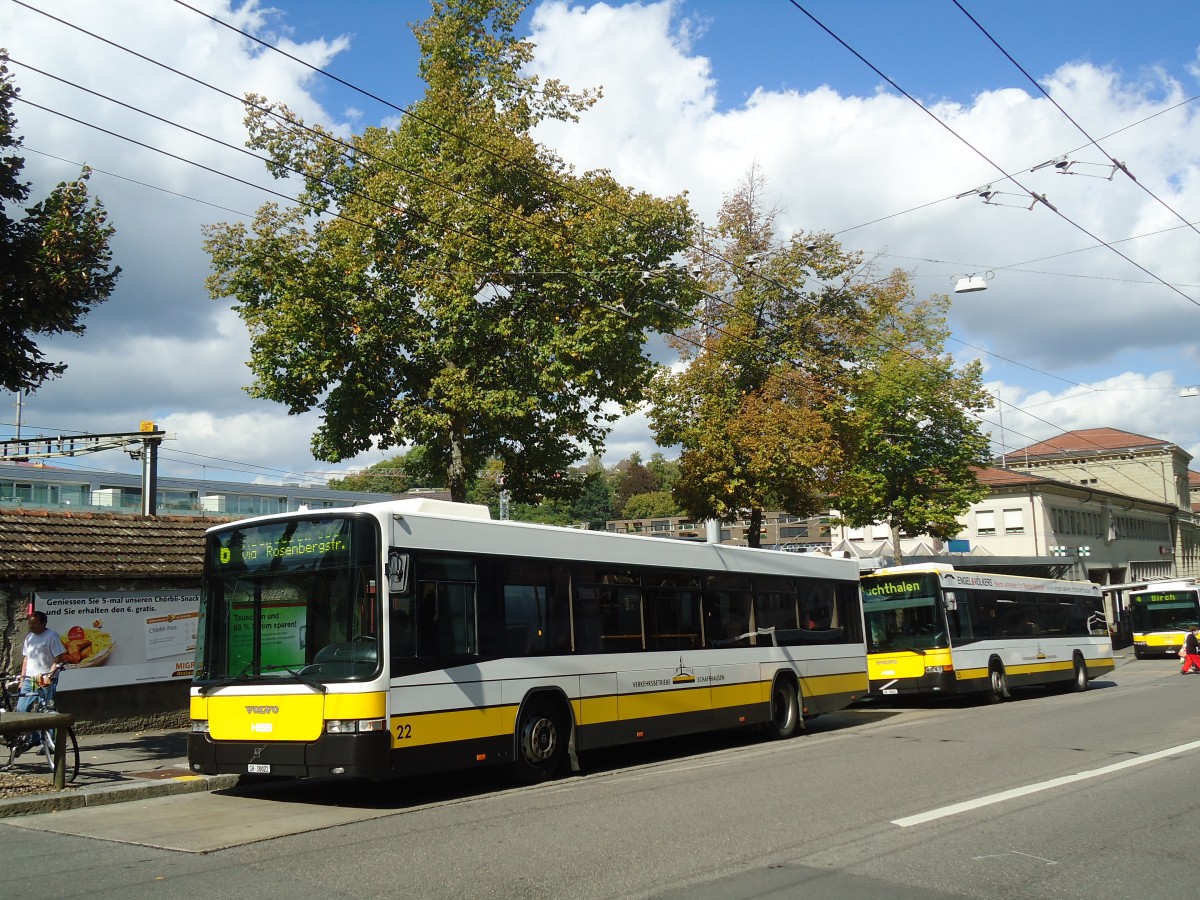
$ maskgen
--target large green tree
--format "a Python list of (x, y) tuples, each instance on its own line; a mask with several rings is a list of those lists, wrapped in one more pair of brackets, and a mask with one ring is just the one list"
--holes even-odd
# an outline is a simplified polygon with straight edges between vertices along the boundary
[(715, 230), (699, 233), (692, 263), (706, 292), (706, 304), (697, 324), (676, 343), (686, 365), (677, 371), (661, 370), (650, 392), (650, 421), (659, 445), (682, 445), (675, 496), (692, 517), (728, 519), (745, 516), (750, 519), (749, 544), (758, 546), (764, 509), (780, 509), (803, 517), (822, 511), (836, 482), (844, 452), (842, 386), (847, 360), (855, 358), (863, 330), (875, 316), (872, 292), (856, 282), (862, 259), (844, 251), (828, 237), (799, 232), (783, 238), (776, 234), (777, 211), (764, 203), (765, 180), (756, 166), (722, 205)]
[(902, 563), (901, 534), (927, 534), (942, 539), (953, 538), (962, 528), (957, 518), (988, 493), (975, 476), (977, 467), (988, 464), (990, 443), (977, 417), (992, 405), (977, 360), (960, 368), (945, 350), (949, 299), (944, 294), (917, 301), (906, 274), (894, 273), (886, 286), (898, 299), (893, 312), (873, 330), (870, 362), (854, 372), (849, 399), (854, 443), (836, 504), (843, 522), (858, 527), (887, 522), (897, 564)]
[(100, 202), (89, 196), (87, 185), (90, 172), (86, 167), (76, 181), (58, 184), (44, 200), (23, 208), (20, 218), (11, 217), (12, 207), (23, 207), (29, 197), (30, 185), (19, 180), (25, 159), (11, 152), (22, 147), (13, 106), (20, 94), (8, 69), (6, 52), (0, 49), (0, 387), (13, 392), (36, 389), (48, 379), (63, 374), (67, 365), (48, 360), (36, 342), (37, 336), (84, 332), (83, 318), (96, 305), (109, 298), (121, 270), (112, 266), (109, 242), (114, 231)]
[(425, 447), (456, 500), (465, 499), (469, 477), (491, 457), (501, 459), (515, 501), (551, 494), (567, 466), (600, 449), (618, 407), (637, 403), (654, 368), (644, 348), (648, 334), (678, 328), (695, 302), (695, 287), (669, 264), (686, 247), (692, 215), (684, 197), (662, 199), (625, 188), (605, 171), (577, 173), (530, 135), (544, 119), (572, 120), (595, 99), (523, 73), (534, 48), (513, 35), (525, 3), (518, 0), (436, 0), (430, 18), (414, 27), (427, 91), (394, 129), (369, 128), (344, 143), (320, 128), (303, 124), (292, 111), (252, 96), (248, 102), (249, 146), (269, 154), (275, 175), (302, 177), (304, 188), (295, 207), (263, 206), (250, 228), (230, 223), (208, 228), (206, 246), (212, 258), (211, 294), (232, 297), (251, 334), (252, 395), (284, 403), (293, 414), (320, 407), (323, 421), (311, 444), (315, 457), (336, 462), (370, 447), (414, 442)]

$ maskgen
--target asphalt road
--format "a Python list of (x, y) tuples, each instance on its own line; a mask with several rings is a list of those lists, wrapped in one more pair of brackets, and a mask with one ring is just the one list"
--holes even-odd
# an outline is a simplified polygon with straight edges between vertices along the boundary
[(1173, 660), (1128, 662), (1085, 694), (1028, 692), (999, 707), (966, 703), (865, 707), (812, 721), (807, 735), (777, 744), (739, 733), (584, 757), (585, 773), (533, 788), (514, 788), (497, 775), (476, 773), (379, 785), (328, 781), (244, 786), (228, 792), (189, 795), (1, 820), (0, 874), (11, 897), (57, 893), (57, 885), (88, 898), (246, 896), (289, 898), (402, 896), (473, 898), (543, 897), (764, 898), (1064, 898), (1195, 897), (1200, 779), (1200, 676), (1179, 676)]

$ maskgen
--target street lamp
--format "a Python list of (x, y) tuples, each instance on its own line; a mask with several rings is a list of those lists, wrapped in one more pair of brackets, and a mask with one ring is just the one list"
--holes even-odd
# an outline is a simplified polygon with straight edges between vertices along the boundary
[(994, 272), (989, 271), (982, 275), (971, 274), (963, 276), (957, 275), (953, 275), (950, 279), (951, 283), (955, 285), (954, 290), (955, 293), (967, 293), (983, 291), (987, 289), (987, 284), (994, 276)]
[(1181, 389), (1179, 395), (1181, 397), (1193, 397), (1200, 396), (1200, 385), (1195, 385), (1191, 386), (1186, 386)]

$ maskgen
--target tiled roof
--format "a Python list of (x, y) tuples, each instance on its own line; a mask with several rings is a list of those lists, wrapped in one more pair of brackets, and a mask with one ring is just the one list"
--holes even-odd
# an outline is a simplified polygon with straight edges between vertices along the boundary
[(1047, 478), (1022, 472), (994, 467), (976, 469), (976, 477), (981, 484), (989, 486), (1006, 486), (1036, 484), (1048, 482), (1053, 480)]
[(209, 517), (142, 516), (15, 509), (0, 511), (0, 579), (10, 578), (195, 577), (200, 577), (204, 533), (207, 528), (228, 520)]
[(1008, 453), (1012, 458), (1054, 455), (1068, 453), (1169, 446), (1169, 442), (1112, 428), (1098, 428), (1065, 432), (1054, 438), (1031, 445)]

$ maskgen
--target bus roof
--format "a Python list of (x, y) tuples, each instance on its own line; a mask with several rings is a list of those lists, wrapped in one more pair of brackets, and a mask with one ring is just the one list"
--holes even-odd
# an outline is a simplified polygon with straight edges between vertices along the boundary
[(389, 544), (431, 550), (568, 561), (585, 561), (598, 564), (781, 575), (792, 577), (833, 578), (857, 583), (860, 575), (857, 560), (657, 537), (575, 529), (559, 526), (491, 519), (486, 506), (418, 498), (254, 517), (209, 528), (209, 534), (293, 519), (338, 516), (371, 516), (379, 521)]

